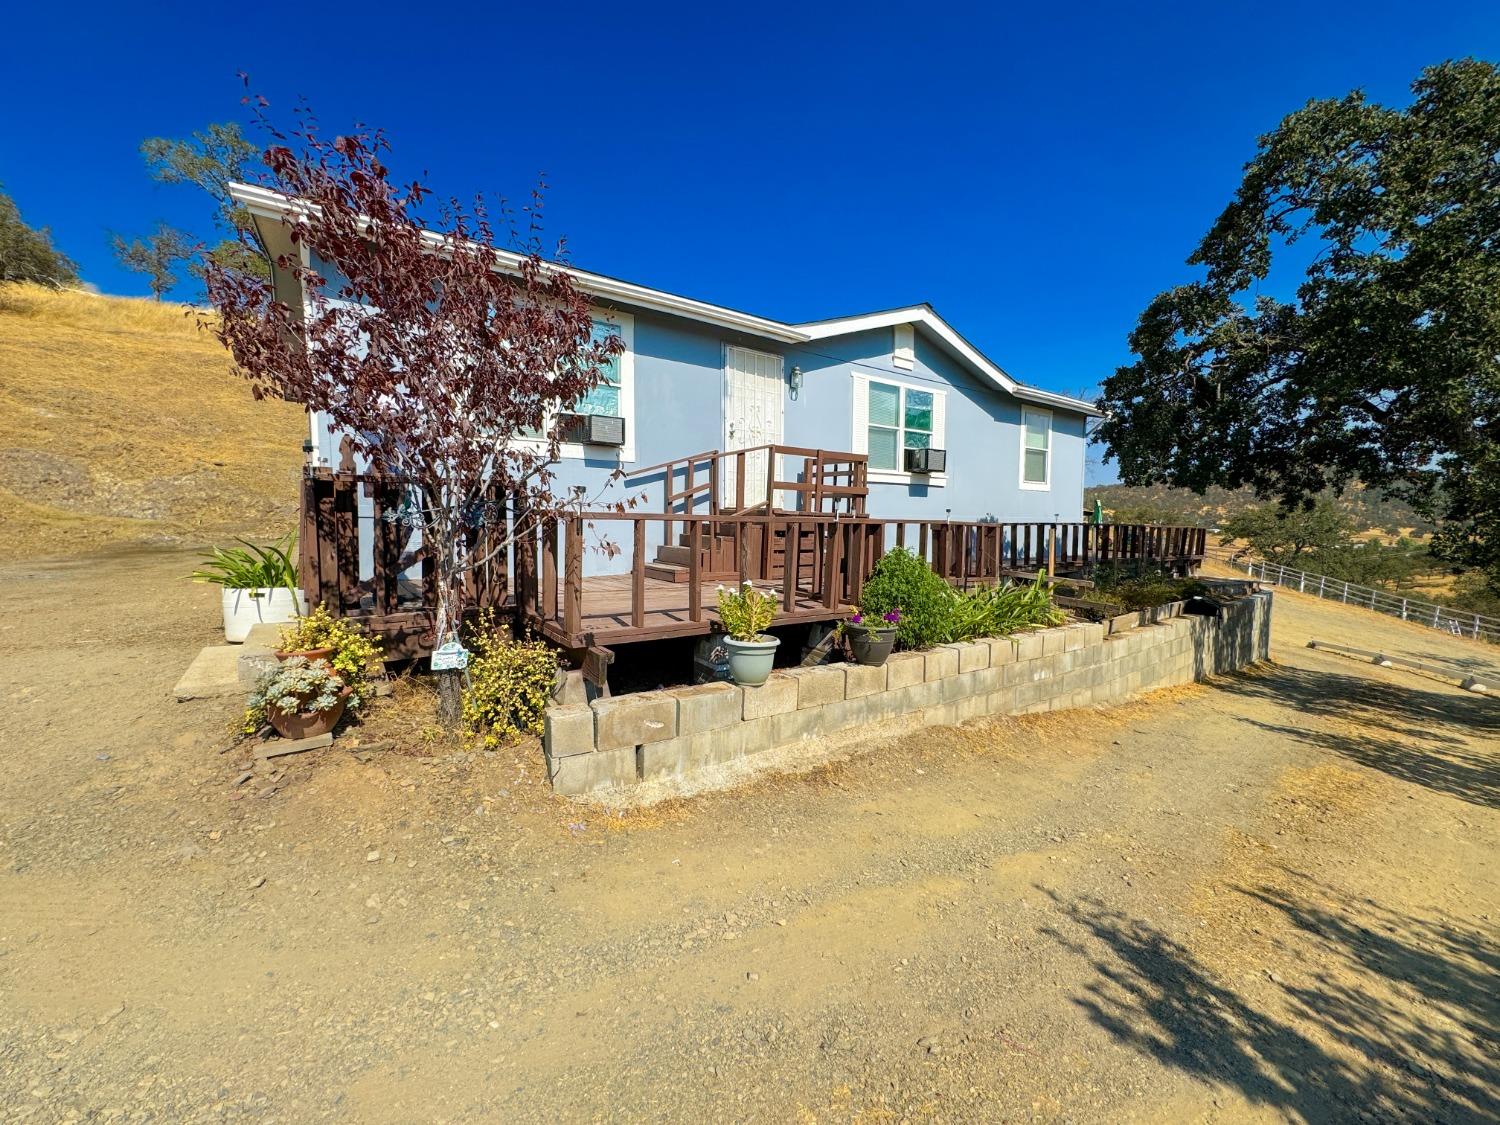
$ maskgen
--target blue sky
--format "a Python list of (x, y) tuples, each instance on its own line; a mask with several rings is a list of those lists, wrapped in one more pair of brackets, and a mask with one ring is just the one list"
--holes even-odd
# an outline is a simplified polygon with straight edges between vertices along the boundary
[(144, 281), (113, 263), (107, 232), (143, 233), (158, 219), (206, 231), (208, 208), (191, 189), (153, 184), (137, 154), (144, 136), (177, 136), (242, 114), (238, 69), (282, 111), (305, 95), (330, 131), (360, 119), (390, 131), (398, 171), (425, 171), (442, 192), (525, 194), (539, 172), (547, 173), (549, 231), (567, 235), (577, 265), (776, 318), (811, 319), (927, 301), (1016, 377), (1054, 390), (1085, 394), (1128, 355), (1126, 335), (1153, 294), (1192, 275), (1183, 261), (1231, 193), (1257, 136), (1305, 101), (1363, 87), (1376, 99), (1401, 102), (1420, 67), (1454, 56), (1500, 57), (1500, 7), (1492, 3), (1139, 4), (831, 6), (455, 5), (338, 7), (157, 4), (24, 5), (7, 15), (6, 96), (0, 106), (0, 183), (104, 292), (144, 294)]

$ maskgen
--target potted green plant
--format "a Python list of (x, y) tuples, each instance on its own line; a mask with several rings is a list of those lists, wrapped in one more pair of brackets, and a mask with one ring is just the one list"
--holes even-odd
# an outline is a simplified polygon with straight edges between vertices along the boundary
[(344, 714), (353, 692), (342, 676), (325, 660), (310, 661), (300, 656), (294, 656), (269, 670), (262, 676), (250, 698), (245, 729), (253, 731), (266, 721), (283, 737), (297, 739), (311, 737), (332, 731)]
[(764, 684), (773, 668), (776, 650), (781, 640), (765, 633), (775, 616), (777, 600), (773, 594), (758, 591), (747, 580), (738, 590), (719, 586), (718, 591), (718, 609), (720, 620), (727, 634), (725, 645), (729, 655), (729, 673), (735, 682), (744, 686), (758, 686)]
[(297, 572), (291, 556), (295, 541), (294, 534), (262, 547), (239, 538), (240, 546), (214, 549), (204, 554), (202, 566), (189, 576), (192, 580), (220, 585), (225, 639), (233, 643), (243, 643), (254, 624), (289, 622), (305, 611), (305, 601), (297, 585)]
[(349, 706), (358, 707), (363, 701), (371, 668), (382, 659), (381, 643), (359, 623), (334, 617), (321, 602), (310, 612), (297, 619), (280, 632), (280, 647), (275, 653), (278, 660), (285, 661), (299, 656), (310, 662), (325, 660), (354, 692)]
[(894, 609), (878, 617), (857, 610), (840, 625), (849, 642), (849, 648), (855, 662), (861, 665), (874, 666), (883, 665), (889, 656), (896, 641), (901, 617), (899, 609)]

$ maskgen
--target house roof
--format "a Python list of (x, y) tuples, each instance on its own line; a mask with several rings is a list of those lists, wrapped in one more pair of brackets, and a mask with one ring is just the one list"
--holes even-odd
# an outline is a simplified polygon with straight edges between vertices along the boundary
[[(783, 343), (795, 344), (903, 324), (921, 328), (981, 379), (1024, 401), (1091, 416), (1102, 416), (1093, 403), (1021, 383), (968, 342), (928, 304), (796, 324), (782, 322), (568, 266), (580, 287), (598, 298), (620, 302), (766, 338)], [(230, 196), (250, 212), (263, 239), (269, 244), (286, 239), (280, 230), (266, 231), (260, 220), (280, 221), (290, 214), (308, 208), (284, 194), (255, 185), (236, 183), (229, 185)], [(524, 255), (495, 248), (494, 253), (501, 270), (518, 269)], [(435, 232), (424, 232), (436, 249), (445, 239)]]

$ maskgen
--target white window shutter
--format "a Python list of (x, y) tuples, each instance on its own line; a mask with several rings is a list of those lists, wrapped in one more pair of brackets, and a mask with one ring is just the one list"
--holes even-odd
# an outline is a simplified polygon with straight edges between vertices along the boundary
[(948, 448), (946, 440), (946, 391), (938, 390), (933, 392), (932, 447), (945, 450)]
[(868, 409), (869, 395), (868, 380), (855, 374), (852, 378), (852, 439), (850, 451), (857, 454), (866, 454), (868, 450)]
[(910, 324), (899, 324), (894, 327), (894, 338), (893, 365), (901, 369), (910, 370), (914, 369), (914, 327)]

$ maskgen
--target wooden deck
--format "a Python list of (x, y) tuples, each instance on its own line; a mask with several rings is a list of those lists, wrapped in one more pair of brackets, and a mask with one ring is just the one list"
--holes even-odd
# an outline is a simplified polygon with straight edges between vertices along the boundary
[[(747, 581), (777, 597), (779, 611), (771, 627), (836, 620), (860, 602), (864, 585), (884, 552), (903, 547), (926, 561), (936, 573), (959, 588), (1043, 574), (1085, 574), (1097, 566), (1125, 563), (1191, 572), (1204, 558), (1203, 528), (1024, 521), (882, 520), (865, 513), (868, 492), (865, 455), (777, 445), (765, 447), (766, 478), (747, 492), (747, 451), (709, 452), (636, 471), (658, 477), (663, 496), (661, 512), (584, 511), (534, 519), (496, 491), (487, 496), (467, 546), (472, 556), (487, 560), (466, 578), (469, 610), (492, 609), (563, 648), (597, 681), (611, 658), (610, 646), (706, 634), (718, 630), (717, 585)], [(357, 471), (346, 443), (338, 469), (308, 468), (303, 480), (299, 575), (308, 602), (361, 622), (384, 638), (388, 657), (423, 657), (433, 646), (435, 591), (432, 564), (410, 515), (411, 485)], [(628, 574), (584, 577), (585, 531), (618, 545), (631, 566)], [(724, 503), (720, 485), (727, 480), (734, 497)]]
[[(577, 644), (581, 638), (591, 638), (594, 644), (606, 646), (643, 640), (702, 635), (719, 629), (717, 599), (718, 581), (708, 581), (699, 583), (699, 618), (694, 620), (688, 583), (644, 579), (644, 620), (633, 625), (633, 579), (631, 574), (584, 577), (581, 584), (581, 609), (578, 632), (567, 635), (543, 622), (543, 631), (560, 643)], [(843, 616), (844, 606), (829, 608), (804, 589), (794, 593), (792, 610), (780, 609), (772, 626), (833, 620)], [(755, 588), (780, 597), (782, 592), (778, 583), (753, 580)]]

